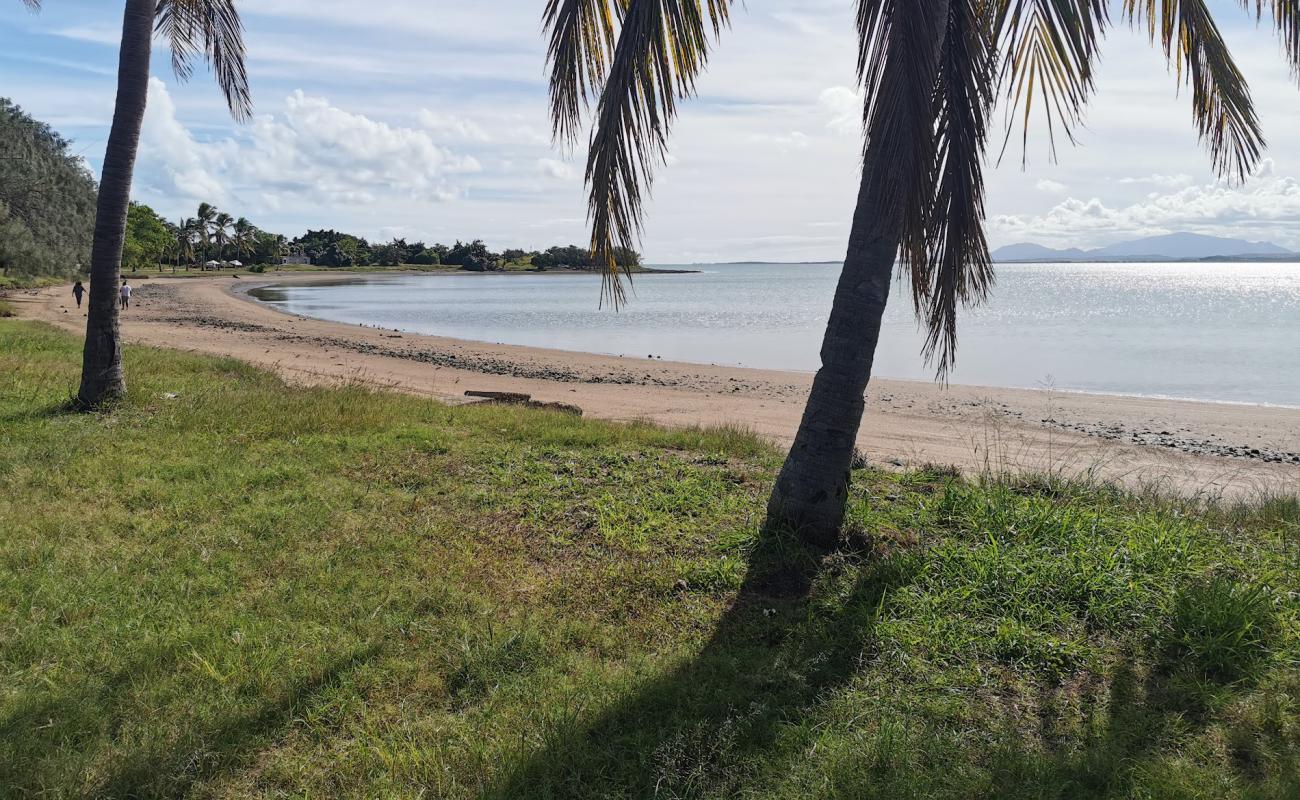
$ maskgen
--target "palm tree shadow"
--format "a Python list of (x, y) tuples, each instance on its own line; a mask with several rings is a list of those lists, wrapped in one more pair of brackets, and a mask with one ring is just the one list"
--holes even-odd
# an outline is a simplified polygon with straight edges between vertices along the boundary
[(249, 755), (263, 745), (278, 731), (289, 725), (310, 702), (374, 656), (379, 649), (377, 645), (370, 645), (334, 659), (323, 667), (301, 678), (275, 698), (248, 712), (230, 715), (218, 721), (206, 731), (195, 732), (193, 736), (160, 751), (140, 753), (119, 765), (92, 794), (97, 797), (185, 797), (198, 782), (217, 779), (232, 772), (246, 762)]
[[(187, 795), (199, 782), (217, 779), (235, 770), (278, 731), (290, 724), (307, 704), (375, 655), (379, 647), (372, 645), (337, 657), (246, 712), (223, 715), (208, 725), (198, 724), (186, 727), (175, 740), (124, 753), (111, 772), (86, 790), (86, 796), (109, 798), (179, 797)], [(0, 747), (0, 784), (14, 790), (35, 792), (49, 786), (52, 776), (45, 773), (47, 766), (37, 755), (47, 748), (50, 753), (71, 745), (83, 748), (118, 737), (117, 731), (131, 714), (140, 713), (131, 687), (176, 664), (176, 653), (152, 653), (112, 673), (103, 681), (83, 689), (33, 703), (0, 720), (0, 735), (6, 743)], [(77, 790), (68, 785), (70, 795)]]
[(84, 410), (78, 406), (74, 398), (58, 402), (35, 407), (25, 407), (20, 410), (0, 416), (0, 421), (11, 423), (54, 419), (67, 416), (78, 416), (84, 414)]
[[(578, 709), (547, 735), (540, 749), (522, 756), (483, 796), (497, 798), (601, 797), (697, 794), (704, 789), (723, 795), (745, 781), (742, 764), (758, 761), (747, 757), (778, 747), (778, 731), (783, 722), (801, 717), (828, 691), (848, 680), (872, 646), (874, 618), (886, 594), (910, 580), (909, 569), (892, 560), (873, 561), (842, 572), (837, 565), (857, 558), (841, 553), (828, 556), (806, 550), (779, 535), (764, 533), (733, 604), (723, 613), (710, 639), (694, 657), (589, 719)], [(852, 581), (847, 592), (836, 580)]]
[[(1300, 798), (1300, 743), (1281, 720), (1248, 720), (1211, 713), (1204, 696), (1189, 690), (1167, 665), (1153, 665), (1138, 649), (1126, 652), (1107, 677), (1079, 687), (1040, 683), (1033, 712), (1025, 716), (989, 709), (998, 719), (977, 760), (988, 772), (951, 780), (947, 771), (897, 753), (928, 754), (929, 761), (972, 762), (944, 733), (920, 723), (903, 747), (882, 747), (875, 753), (870, 742), (858, 758), (834, 763), (827, 777), (836, 797), (937, 797), (1084, 800), (1141, 796), (1219, 796), (1208, 786), (1198, 786), (1196, 792), (1186, 793), (1176, 787), (1195, 785), (1195, 778), (1184, 778), (1187, 743), (1211, 731), (1224, 738), (1228, 758), (1208, 771), (1208, 780), (1231, 780), (1238, 796)], [(1218, 690), (1250, 688), (1219, 686)]]

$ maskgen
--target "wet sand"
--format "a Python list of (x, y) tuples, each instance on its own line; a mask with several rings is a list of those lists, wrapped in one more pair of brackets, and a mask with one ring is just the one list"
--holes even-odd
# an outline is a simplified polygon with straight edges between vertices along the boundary
[[(794, 437), (812, 374), (627, 358), (425, 336), (287, 315), (246, 296), (256, 286), (323, 279), (321, 274), (291, 273), (247, 279), (224, 277), (140, 280), (122, 324), (127, 341), (234, 357), (275, 370), (289, 381), (304, 383), (360, 382), (459, 403), (466, 402), (465, 391), (523, 392), (540, 401), (578, 405), (590, 417), (617, 420), (648, 420), (667, 425), (727, 425), (741, 427), (783, 444)], [(953, 465), (967, 472), (1049, 472), (1111, 480), (1193, 496), (1237, 498), (1300, 491), (1300, 409), (1037, 390), (963, 386), (873, 379), (858, 445), (869, 460), (886, 466)], [(78, 334), (84, 331), (84, 312), (76, 309), (67, 286), (10, 295), (18, 316), (45, 321)]]

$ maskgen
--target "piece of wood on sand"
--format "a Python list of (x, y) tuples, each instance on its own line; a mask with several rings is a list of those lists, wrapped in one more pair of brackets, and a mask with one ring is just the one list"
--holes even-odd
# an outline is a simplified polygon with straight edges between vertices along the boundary
[(525, 407), (551, 410), (582, 417), (583, 412), (580, 407), (563, 403), (532, 400), (531, 395), (522, 393), (469, 390), (464, 393), (467, 397), (479, 398), (486, 403), (526, 406)]

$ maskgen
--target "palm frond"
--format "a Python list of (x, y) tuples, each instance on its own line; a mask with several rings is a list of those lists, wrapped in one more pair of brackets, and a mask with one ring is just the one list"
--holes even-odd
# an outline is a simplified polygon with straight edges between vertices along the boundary
[[(1040, 95), (1048, 129), (1050, 154), (1055, 157), (1057, 128), (1074, 144), (1073, 131), (1081, 121), (1082, 111), (1094, 90), (1094, 65), (1099, 45), (1109, 22), (1106, 0), (990, 0), (984, 3), (985, 13), (993, 12), (993, 23), (1003, 61), (1000, 82), (1006, 86), (1009, 122), (1019, 115), (1022, 134), (1022, 164), (1027, 157), (1029, 122), (1036, 95)], [(1003, 145), (1004, 154), (1015, 126), (1009, 123)]]
[(934, 99), (940, 46), (946, 24), (945, 3), (916, 3), (911, 0), (859, 0), (857, 14), (859, 41), (859, 73), (865, 92), (864, 115), (865, 130), (864, 161), (866, 168), (887, 170), (884, 180), (895, 189), (887, 200), (895, 205), (878, 222), (883, 226), (897, 225), (900, 233), (900, 260), (905, 271), (927, 270), (931, 204), (935, 189), (936, 141), (934, 119)]
[(34, 12), (39, 10), (41, 6), (41, 0), (20, 0), (28, 9)]
[(243, 26), (233, 0), (159, 0), (156, 15), (156, 29), (170, 44), (173, 70), (179, 79), (185, 80), (192, 76), (193, 60), (201, 55), (212, 70), (232, 114), (238, 122), (247, 120), (251, 114), (252, 104), (245, 62), (245, 48), (243, 40)]
[(1203, 0), (1125, 0), (1125, 12), (1134, 25), (1145, 24), (1153, 41), (1158, 38), (1181, 83), (1185, 80), (1192, 88), (1193, 112), (1199, 135), (1209, 148), (1213, 165), (1221, 175), (1243, 179), (1255, 166), (1264, 146), (1263, 135), (1245, 79), (1236, 65), (1210, 13)]
[(617, 306), (623, 302), (625, 273), (619, 267), (616, 256), (620, 248), (634, 249), (640, 236), (644, 195), (652, 183), (654, 166), (665, 158), (668, 128), (676, 113), (676, 99), (693, 94), (696, 78), (706, 62), (710, 35), (716, 36), (727, 22), (730, 0), (630, 0), (624, 15), (607, 76), (598, 103), (585, 177), (589, 190), (589, 215), (592, 226), (591, 251), (596, 262), (604, 266), (602, 296)]
[(993, 21), (982, 10), (982, 0), (950, 0), (948, 24), (940, 56), (935, 97), (936, 142), (935, 165), (936, 182), (927, 236), (928, 256), (924, 263), (911, 263), (911, 277), (914, 306), (928, 329), (924, 353), (927, 360), (936, 363), (940, 377), (945, 377), (955, 362), (958, 307), (984, 301), (995, 277), (983, 228), (984, 212), (983, 160), (986, 148), (988, 116), (992, 113), (997, 75)]
[(582, 113), (589, 103), (591, 95), (604, 85), (608, 61), (614, 48), (617, 24), (626, 4), (621, 0), (616, 4), (610, 0), (548, 0), (543, 17), (544, 25), (550, 32), (547, 58), (551, 69), (550, 82), (550, 98), (553, 133), (556, 139), (565, 143), (574, 143), (581, 129)]
[(1242, 6), (1248, 10), (1253, 6), (1257, 21), (1262, 18), (1265, 7), (1269, 9), (1291, 67), (1293, 76), (1300, 79), (1300, 0), (1239, 0)]

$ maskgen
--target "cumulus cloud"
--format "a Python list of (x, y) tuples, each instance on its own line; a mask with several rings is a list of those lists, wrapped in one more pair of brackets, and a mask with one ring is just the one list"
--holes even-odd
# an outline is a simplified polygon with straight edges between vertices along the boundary
[(571, 180), (576, 177), (576, 171), (567, 163), (551, 158), (541, 158), (536, 161), (536, 167), (538, 172), (547, 177), (559, 180)]
[(823, 90), (818, 97), (818, 105), (831, 116), (825, 126), (837, 134), (857, 136), (861, 134), (864, 97), (857, 91), (846, 86), (835, 86)]
[(1122, 184), (1150, 185), (1163, 188), (1180, 188), (1190, 186), (1194, 183), (1193, 176), (1181, 173), (1174, 175), (1168, 175), (1154, 174), (1143, 177), (1125, 177), (1118, 181)]
[(811, 142), (810, 137), (805, 133), (798, 131), (794, 131), (787, 134), (754, 134), (749, 137), (751, 141), (762, 144), (772, 145), (783, 151), (807, 148)]
[(457, 155), (438, 144), (427, 130), (399, 127), (333, 106), (325, 99), (296, 91), (289, 95), (278, 113), (258, 116), (242, 136), (201, 142), (176, 118), (176, 110), (164, 83), (153, 78), (142, 141), (140, 174), (161, 194), (179, 194), (188, 198), (222, 202), (250, 186), (264, 205), (272, 205), (286, 196), (346, 204), (370, 203), (379, 195), (400, 194), (423, 200), (448, 200), (460, 194), (448, 177), (482, 170), (474, 157)]
[(473, 120), (459, 115), (434, 112), (427, 109), (421, 109), (416, 116), (421, 127), (444, 138), (452, 138), (464, 141), (489, 142), (492, 138), (483, 127)]
[(175, 104), (162, 81), (151, 77), (138, 159), (140, 164), (135, 173), (135, 183), (160, 192), (175, 192), (188, 199), (221, 203), (227, 200), (226, 184), (213, 172), (220, 167), (213, 158), (205, 158), (202, 147), (186, 127), (177, 120)]
[(1035, 183), (1035, 188), (1039, 191), (1051, 194), (1059, 194), (1065, 192), (1068, 187), (1062, 183), (1048, 179), (1040, 179)]
[(1092, 245), (1106, 237), (1155, 235), (1181, 231), (1188, 231), (1225, 236), (1266, 239), (1288, 247), (1300, 244), (1295, 233), (1300, 227), (1300, 183), (1295, 178), (1265, 173), (1240, 186), (1234, 186), (1222, 181), (1203, 185), (1188, 186), (1168, 193), (1154, 193), (1134, 204), (1113, 208), (1097, 198), (1086, 200), (1069, 197), (1041, 215), (998, 215), (991, 220), (992, 228), (1009, 240), (1033, 239), (1045, 243), (1061, 245)]

